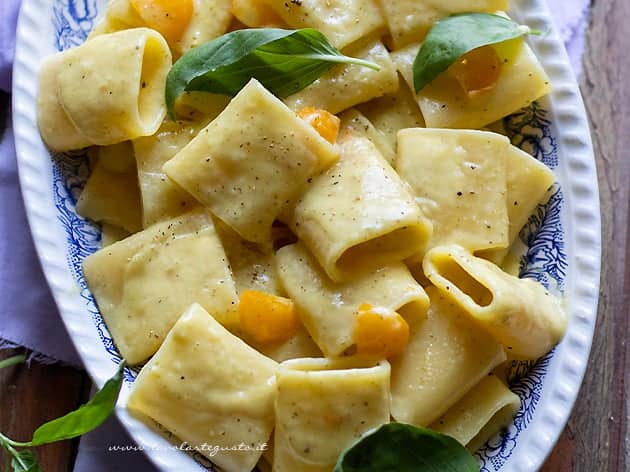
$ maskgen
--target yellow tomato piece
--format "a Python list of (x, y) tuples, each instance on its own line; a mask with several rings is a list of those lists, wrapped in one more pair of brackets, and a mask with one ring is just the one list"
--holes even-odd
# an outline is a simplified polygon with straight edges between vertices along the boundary
[(470, 97), (489, 91), (495, 88), (501, 73), (501, 62), (493, 46), (485, 46), (473, 50), (465, 55), (452, 65), (449, 71), (455, 78)]
[(268, 343), (281, 342), (290, 338), (297, 330), (299, 322), (294, 303), (289, 299), (254, 290), (244, 290), (240, 297), (239, 311), (241, 328), (245, 335), (259, 343)]
[(175, 41), (181, 38), (188, 27), (192, 18), (194, 9), (194, 0), (129, 0), (132, 6), (149, 28), (154, 29), (160, 33), (169, 41)]
[(339, 118), (325, 110), (317, 109), (314, 107), (305, 107), (297, 113), (299, 117), (306, 121), (325, 139), (331, 143), (335, 143), (339, 134), (340, 122)]
[(362, 304), (358, 309), (355, 330), (355, 338), (357, 354), (371, 357), (384, 358), (391, 358), (403, 352), (409, 342), (409, 325), (401, 315), (390, 309), (382, 307), (375, 307), (369, 304)]
[(260, 0), (232, 0), (232, 5), (231, 9), (233, 14), (240, 22), (249, 27), (260, 27), (279, 26), (284, 25), (284, 21), (267, 3)]

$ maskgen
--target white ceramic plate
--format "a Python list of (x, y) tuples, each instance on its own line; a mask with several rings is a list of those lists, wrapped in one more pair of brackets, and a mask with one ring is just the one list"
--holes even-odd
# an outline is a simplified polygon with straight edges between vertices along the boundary
[[(511, 14), (520, 22), (550, 34), (528, 39), (549, 74), (554, 87), (551, 96), (506, 119), (504, 124), (514, 142), (554, 169), (559, 183), (549, 203), (540, 207), (520, 235), (529, 248), (522, 261), (522, 275), (535, 278), (566, 297), (571, 320), (565, 339), (554, 351), (533, 365), (514, 364), (510, 373), (511, 387), (521, 397), (521, 409), (510, 427), (492, 440), (477, 454), (482, 471), (532, 471), (538, 469), (552, 448), (569, 416), (585, 371), (595, 324), (600, 270), (600, 224), (597, 179), (585, 110), (564, 49), (553, 29), (544, 0), (513, 0)], [(83, 43), (105, 0), (24, 0), (18, 26), (13, 95), (13, 117), (21, 184), (30, 225), (42, 266), (65, 324), (88, 372), (99, 387), (113, 373), (120, 358), (83, 278), (80, 265), (83, 258), (98, 248), (101, 230), (76, 215), (74, 205), (87, 176), (88, 168), (82, 152), (51, 157), (39, 137), (36, 120), (36, 97), (38, 68), (44, 56)], [(166, 471), (204, 470), (210, 465), (199, 456), (193, 457), (177, 450), (162, 436), (127, 414), (124, 405), (136, 373), (128, 368), (117, 414), (133, 437), (158, 467)]]

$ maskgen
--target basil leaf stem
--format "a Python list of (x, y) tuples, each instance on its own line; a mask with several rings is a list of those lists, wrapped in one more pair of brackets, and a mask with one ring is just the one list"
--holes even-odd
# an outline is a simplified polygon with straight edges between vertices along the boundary
[(499, 43), (529, 34), (538, 34), (528, 27), (517, 23), (510, 19), (496, 14), (482, 13), (463, 13), (450, 16), (435, 23), (422, 44), (413, 64), (413, 73), (414, 87), (417, 94), (460, 58), (469, 52), (480, 47)]
[(18, 451), (11, 445), (15, 442), (0, 433), (0, 446), (9, 454), (11, 458), (10, 462), (7, 459), (7, 467), (9, 463), (13, 472), (41, 472), (41, 469), (37, 460), (35, 453), (29, 450), (24, 450)]
[(29, 450), (15, 451), (12, 454), (11, 465), (13, 472), (42, 472), (42, 469), (38, 462), (37, 457), (33, 451)]
[(123, 360), (114, 376), (108, 380), (100, 390), (95, 393), (91, 400), (77, 409), (61, 417), (46, 423), (37, 428), (33, 435), (33, 439), (24, 446), (37, 446), (76, 437), (91, 431), (101, 425), (113, 412), (122, 384), (125, 364)]
[(385, 471), (408, 472), (479, 472), (479, 466), (468, 450), (453, 438), (431, 430), (406, 424), (393, 422), (384, 425), (368, 432), (341, 454), (333, 472), (381, 472)]
[(201, 91), (232, 96), (236, 95), (251, 78), (255, 78), (275, 95), (282, 98), (302, 90), (317, 79), (336, 64), (343, 63), (354, 64), (378, 70), (380, 66), (372, 62), (346, 56), (332, 46), (321, 32), (312, 28), (293, 30), (270, 28), (257, 28), (237, 30), (205, 43), (184, 54), (172, 67), (167, 77), (165, 95), (169, 116), (174, 119), (175, 115), (174, 109), (177, 98), (185, 91)]
[(76, 410), (56, 419), (50, 421), (37, 428), (31, 441), (25, 442), (14, 441), (0, 432), (0, 446), (12, 456), (11, 465), (14, 471), (25, 472), (37, 472), (41, 470), (37, 462), (37, 458), (33, 452), (27, 449), (18, 451), (17, 448), (37, 446), (80, 436), (97, 428), (110, 416), (115, 407), (122, 384), (125, 362), (122, 361), (117, 371), (93, 397), (90, 401), (80, 407)]
[(26, 360), (26, 356), (21, 354), (20, 355), (16, 355), (11, 357), (6, 358), (0, 361), (0, 369), (12, 366), (23, 362)]

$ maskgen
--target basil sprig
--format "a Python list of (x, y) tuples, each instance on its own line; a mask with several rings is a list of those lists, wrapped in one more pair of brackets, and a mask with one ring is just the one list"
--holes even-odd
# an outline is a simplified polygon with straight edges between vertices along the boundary
[[(92, 398), (91, 400), (77, 409), (59, 418), (50, 421), (42, 425), (34, 432), (32, 440), (27, 442), (14, 441), (0, 432), (0, 445), (8, 454), (11, 458), (11, 465), (13, 472), (40, 472), (41, 468), (34, 452), (28, 449), (19, 449), (17, 448), (34, 447), (80, 436), (97, 428), (112, 414), (122, 385), (125, 362), (123, 361), (120, 365), (118, 370)], [(1, 362), (0, 367), (5, 367), (24, 361), (24, 356), (14, 356)]]
[(286, 97), (303, 89), (317, 79), (336, 64), (341, 63), (357, 64), (376, 70), (381, 68), (372, 62), (346, 56), (331, 45), (323, 34), (316, 29), (308, 28), (296, 30), (269, 28), (237, 30), (205, 43), (184, 54), (172, 67), (167, 77), (165, 98), (169, 116), (174, 119), (174, 106), (177, 99), (184, 91), (201, 91), (232, 96), (236, 95), (251, 78), (255, 78), (269, 90), (279, 97)]
[(26, 450), (17, 451), (13, 450), (10, 464), (13, 472), (43, 472), (39, 464), (36, 456), (34, 452), (28, 449)]
[(463, 13), (450, 16), (435, 23), (422, 44), (413, 64), (413, 76), (415, 92), (418, 93), (465, 54), (480, 47), (499, 43), (529, 34), (539, 34), (539, 32), (517, 23), (508, 18), (496, 14), (480, 13)]
[(363, 435), (358, 441), (341, 454), (333, 472), (384, 472), (388, 471), (405, 472), (479, 472), (479, 466), (468, 450), (453, 438), (434, 431), (406, 424), (393, 422), (384, 425)]

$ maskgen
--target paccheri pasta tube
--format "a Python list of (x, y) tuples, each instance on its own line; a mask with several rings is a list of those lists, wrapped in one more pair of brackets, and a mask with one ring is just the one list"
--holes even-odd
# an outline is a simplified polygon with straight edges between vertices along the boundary
[(567, 317), (559, 301), (537, 282), (530, 279), (522, 279), (509, 275), (487, 260), (475, 257), (460, 246), (450, 245), (435, 248), (427, 253), (423, 265), (425, 274), (443, 295), (455, 303), (470, 317), (507, 349), (511, 357), (522, 359), (536, 359), (548, 352), (563, 337), (567, 324)]
[(330, 278), (339, 282), (365, 270), (383, 266), (391, 262), (398, 261), (422, 251), (431, 234), (432, 228), (430, 221), (425, 217), (408, 188), (369, 139), (343, 129), (340, 140), (341, 158), (337, 163), (312, 182), (297, 204), (292, 217), (291, 226), (316, 257)]
[(410, 42), (421, 40), (429, 30), (435, 21), (451, 14), (466, 12), (493, 12), (497, 10), (506, 10), (508, 6), (508, 0), (451, 0), (447, 1), (437, 0), (378, 0), (387, 22), (395, 48), (399, 49)]
[[(440, 76), (415, 96), (424, 117), (427, 126), (433, 128), (450, 128), (477, 129), (490, 124), (528, 105), (535, 100), (550, 92), (550, 82), (542, 66), (529, 46), (520, 37), (513, 40), (489, 46), (487, 50), (496, 67), (500, 69), (496, 82), (489, 91), (471, 97), (458, 82), (456, 77), (448, 71)], [(418, 43), (392, 53), (392, 58), (410, 88), (414, 89), (413, 72), (413, 63), (420, 46)], [(485, 73), (483, 69), (476, 74)]]
[(315, 341), (325, 354), (332, 357), (338, 356), (355, 344), (354, 332), (358, 307), (365, 303), (394, 310), (403, 309), (423, 317), (428, 307), (428, 299), (424, 290), (414, 279), (405, 265), (399, 262), (363, 273), (347, 282), (336, 284), (328, 278), (302, 243), (285, 246), (277, 252), (276, 259), (279, 277), (287, 293), (296, 302), (302, 321)]
[[(459, 244), (472, 250), (495, 248), (504, 248), (508, 246), (508, 215), (506, 199), (506, 156), (510, 148), (509, 140), (504, 136), (495, 133), (479, 131), (410, 128), (399, 131), (397, 156), (395, 167), (399, 174), (411, 187), (424, 213), (433, 222), (433, 234), (428, 244), (429, 247), (451, 243)], [(414, 259), (421, 260), (422, 254)]]
[(205, 128), (186, 146), (163, 166), (165, 173), (238, 233), (244, 239), (255, 242), (270, 242), (272, 222), (300, 195), (311, 177), (331, 165), (338, 158), (339, 152), (336, 147), (324, 139), (306, 122), (300, 118), (253, 78), (234, 98), (222, 113)]
[(272, 7), (290, 27), (295, 28), (313, 27), (321, 31), (330, 41), (336, 47), (340, 49), (374, 32), (383, 30), (385, 23), (379, 7), (374, 0), (339, 0), (323, 2), (310, 1), (306, 2), (299, 1), (293, 2), (282, 0), (269, 0), (268, 2)]
[(159, 33), (147, 28), (138, 28), (100, 36), (78, 47), (53, 56), (43, 66), (40, 78), (38, 105), (40, 131), (46, 144), (54, 151), (66, 151), (92, 145), (109, 145), (142, 136), (149, 136), (156, 132), (166, 114), (164, 91), (166, 76), (171, 65), (171, 55), (167, 43)]
[(430, 425), (431, 429), (441, 432), (455, 438), (461, 443), (467, 445), (470, 450), (475, 451), (495, 434), (499, 430), (507, 426), (520, 407), (520, 399), (516, 394), (510, 391), (508, 387), (495, 376), (491, 374), (485, 377), (474, 387), (456, 404), (444, 415)]
[[(129, 409), (136, 414), (148, 416), (170, 430), (179, 438), (200, 451), (227, 472), (240, 472), (252, 470), (267, 446), (274, 424), (274, 402), (276, 395), (276, 363), (261, 354), (225, 329), (197, 303), (182, 314), (157, 353), (143, 368), (136, 381), (128, 402)], [(241, 444), (246, 445), (246, 449), (233, 449)], [(209, 446), (218, 448), (214, 452)]]
[(342, 360), (312, 359), (306, 358), (286, 361), (280, 364), (277, 373), (278, 394), (276, 400), (276, 426), (274, 438), (273, 470), (277, 472), (326, 472), (332, 470), (339, 455), (347, 444), (360, 437), (362, 433), (389, 421), (389, 383), (390, 367), (387, 361), (371, 366), (362, 365), (351, 359)]
[(485, 376), (506, 359), (503, 347), (481, 328), (475, 325), (460, 308), (445, 297), (433, 287), (428, 287), (427, 292), (431, 302), (427, 316), (409, 316), (410, 332), (409, 345), (403, 354), (392, 360), (392, 416), (398, 421), (426, 427), (442, 415)]
[(210, 215), (201, 208), (172, 219), (161, 222), (97, 252), (85, 259), (83, 269), (89, 288), (96, 297), (101, 312), (120, 352), (130, 364), (140, 363), (155, 353), (181, 313), (194, 301), (200, 304), (222, 323), (233, 326), (237, 321), (237, 295), (225, 253), (217, 235)]

